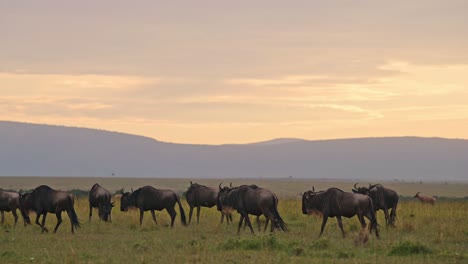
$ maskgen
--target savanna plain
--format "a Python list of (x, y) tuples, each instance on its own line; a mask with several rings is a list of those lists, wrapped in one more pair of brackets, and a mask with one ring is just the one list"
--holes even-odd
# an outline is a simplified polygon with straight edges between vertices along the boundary
[[(143, 225), (139, 226), (139, 215), (136, 210), (120, 212), (120, 199), (116, 199), (111, 223), (100, 222), (96, 208), (90, 221), (87, 196), (76, 196), (75, 207), (82, 227), (71, 235), (69, 217), (63, 212), (63, 222), (56, 234), (50, 232), (42, 234), (38, 225), (24, 227), (21, 216), (15, 228), (11, 213), (5, 213), (5, 222), (0, 228), (0, 263), (7, 263), (298, 263), (468, 263), (468, 185), (464, 183), (430, 183), (382, 182), (385, 186), (393, 189), (401, 195), (397, 211), (396, 228), (386, 228), (382, 210), (377, 213), (382, 238), (377, 238), (362, 231), (357, 218), (343, 218), (344, 227), (347, 234), (346, 239), (342, 237), (335, 218), (329, 219), (323, 236), (319, 238), (321, 220), (319, 216), (303, 215), (301, 209), (301, 194), (314, 186), (316, 190), (337, 187), (350, 192), (354, 182), (325, 180), (262, 179), (236, 180), (223, 180), (223, 185), (255, 184), (273, 191), (279, 196), (279, 212), (289, 228), (289, 232), (257, 232), (255, 217), (250, 217), (256, 233), (252, 235), (248, 229), (241, 229), (241, 233), (237, 235), (238, 214), (233, 212), (234, 222), (228, 225), (220, 222), (220, 213), (214, 208), (201, 208), (200, 223), (196, 224), (196, 211), (189, 226), (181, 225), (179, 208), (174, 228), (169, 227), (170, 219), (166, 211), (156, 212), (159, 226), (154, 224), (150, 212), (145, 213)], [(180, 194), (187, 219), (190, 210), (182, 194), (190, 184), (187, 179), (64, 178), (0, 177), (0, 187), (4, 189), (25, 190), (46, 184), (57, 190), (89, 190), (96, 181), (114, 193), (123, 187), (127, 190), (149, 185), (162, 189), (171, 189)], [(410, 198), (417, 192), (440, 196), (435, 205), (421, 204), (418, 200)], [(192, 179), (193, 182), (215, 187), (219, 184), (220, 180)], [(51, 231), (56, 223), (56, 216), (48, 213), (46, 225)]]

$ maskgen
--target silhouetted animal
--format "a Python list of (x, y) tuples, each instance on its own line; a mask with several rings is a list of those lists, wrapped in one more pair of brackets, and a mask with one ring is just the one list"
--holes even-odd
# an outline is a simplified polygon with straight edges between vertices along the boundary
[[(399, 198), (397, 193), (393, 190), (384, 187), (380, 184), (370, 185), (369, 183), (369, 187), (357, 187), (357, 182), (354, 186), (353, 192), (362, 194), (367, 195), (371, 198), (373, 202), (374, 210), (377, 211), (381, 209), (384, 211), (386, 221), (386, 225), (395, 226), (396, 215), (396, 211), (398, 203)], [(387, 212), (391, 209), (391, 213)]]
[[(16, 210), (19, 209), (19, 193), (16, 192), (6, 191), (0, 188), (0, 206), (1, 220), (1, 224), (5, 223), (4, 222), (4, 212), (12, 212), (12, 213), (14, 217), (14, 225), (16, 226), (18, 218), (18, 216)], [(24, 225), (26, 225), (27, 224), (25, 220)]]
[(278, 200), (277, 196), (269, 190), (258, 187), (255, 185), (244, 185), (232, 188), (227, 187), (221, 188), (221, 183), (219, 188), (217, 208), (230, 207), (237, 210), (241, 215), (238, 227), (238, 234), (244, 220), (245, 220), (252, 233), (254, 233), (250, 220), (248, 216), (250, 214), (258, 216), (263, 215), (266, 217), (267, 221), (271, 221), (271, 233), (276, 228), (287, 231), (286, 225), (277, 210)]
[[(198, 208), (197, 209), (197, 223), (199, 223), (199, 220), (201, 207), (206, 207), (210, 208), (216, 205), (218, 190), (214, 188), (209, 187), (195, 183), (190, 182), (190, 185), (185, 195), (188, 204), (190, 208), (189, 215), (189, 225), (191, 222), (194, 207)], [(228, 211), (220, 210), (221, 214), (221, 222), (222, 224), (225, 216), (228, 224), (232, 219), (232, 214)]]
[(302, 210), (303, 214), (311, 214), (316, 213), (322, 215), (323, 219), (319, 236), (321, 236), (327, 221), (328, 217), (336, 217), (344, 238), (345, 236), (342, 221), (342, 216), (349, 218), (357, 215), (363, 229), (367, 226), (364, 217), (367, 217), (370, 221), (370, 231), (375, 230), (376, 237), (379, 237), (377, 221), (373, 207), (371, 198), (365, 195), (345, 192), (337, 188), (330, 188), (325, 191), (316, 192), (313, 190), (305, 191), (302, 198)]
[[(74, 233), (74, 229), (81, 227), (73, 205), (73, 198), (69, 193), (55, 190), (45, 185), (41, 185), (33, 190), (32, 193), (20, 194), (20, 207), (23, 217), (29, 221), (29, 211), (34, 211), (36, 214), (36, 219), (35, 223), (41, 227), (42, 232), (46, 232), (48, 231), (45, 224), (47, 213), (54, 213), (57, 218), (57, 223), (54, 229), (54, 234), (63, 220), (61, 216), (62, 211), (66, 211), (71, 221), (71, 232)], [(42, 214), (42, 223), (39, 223), (39, 218)]]
[(132, 192), (123, 192), (122, 188), (121, 205), (121, 211), (128, 211), (128, 207), (135, 207), (139, 209), (140, 213), (140, 226), (142, 225), (143, 217), (144, 212), (150, 210), (152, 215), (153, 220), (157, 225), (157, 222), (154, 210), (160, 211), (164, 209), (168, 212), (171, 218), (171, 227), (173, 227), (175, 218), (177, 214), (174, 208), (176, 202), (179, 206), (181, 218), (183, 225), (187, 224), (184, 210), (180, 202), (179, 196), (174, 192), (170, 190), (162, 190), (156, 189), (151, 186), (144, 186)]
[(114, 203), (111, 203), (111, 199), (112, 195), (108, 190), (96, 183), (92, 187), (89, 193), (89, 221), (91, 221), (92, 213), (92, 208), (98, 208), (99, 219), (105, 221), (111, 221), (111, 215), (112, 207), (114, 207)]
[(423, 203), (428, 203), (434, 205), (436, 201), (436, 198), (435, 197), (431, 197), (420, 195), (420, 192), (419, 192), (412, 198), (416, 198), (418, 199)]

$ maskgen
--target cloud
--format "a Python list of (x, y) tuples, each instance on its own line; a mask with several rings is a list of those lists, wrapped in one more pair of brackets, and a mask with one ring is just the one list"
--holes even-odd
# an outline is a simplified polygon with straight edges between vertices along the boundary
[(121, 93), (131, 91), (143, 86), (153, 85), (156, 86), (161, 82), (161, 78), (154, 78), (137, 76), (84, 74), (75, 75), (71, 74), (38, 74), (28, 73), (0, 72), (0, 83), (2, 83), (2, 89), (3, 95), (57, 95), (92, 96), (103, 95), (112, 96), (112, 93)]

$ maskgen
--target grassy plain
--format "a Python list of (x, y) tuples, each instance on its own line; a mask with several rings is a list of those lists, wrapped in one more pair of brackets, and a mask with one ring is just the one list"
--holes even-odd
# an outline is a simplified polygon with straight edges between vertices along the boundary
[[(149, 213), (145, 213), (143, 227), (139, 226), (138, 211), (120, 212), (118, 200), (113, 211), (113, 223), (100, 223), (94, 210), (92, 222), (88, 222), (88, 204), (85, 198), (76, 199), (75, 206), (82, 225), (73, 236), (70, 232), (70, 224), (67, 215), (63, 214), (64, 220), (57, 233), (41, 234), (38, 226), (23, 227), (21, 223), (14, 229), (10, 212), (6, 214), (6, 222), (0, 229), (0, 263), (7, 263), (192, 263), (417, 263), (468, 263), (468, 201), (464, 200), (438, 202), (435, 206), (423, 205), (414, 200), (402, 201), (399, 206), (397, 228), (385, 228), (382, 211), (378, 213), (382, 233), (379, 241), (373, 234), (365, 244), (355, 242), (361, 231), (357, 219), (343, 219), (347, 237), (343, 239), (334, 218), (329, 220), (322, 238), (318, 238), (321, 219), (314, 216), (302, 215), (298, 194), (313, 185), (320, 189), (335, 186), (348, 190), (352, 187), (351, 182), (267, 180), (251, 181), (233, 180), (234, 185), (253, 182), (277, 192), (280, 198), (279, 211), (291, 231), (273, 234), (259, 232), (252, 236), (247, 229), (237, 235), (238, 214), (234, 212), (235, 224), (219, 224), (220, 216), (216, 209), (202, 208), (200, 223), (185, 227), (181, 224), (179, 211), (174, 229), (169, 228), (170, 219), (166, 212), (156, 212), (159, 224), (155, 226)], [(0, 187), (7, 189), (33, 188), (40, 184), (48, 184), (53, 188), (65, 190), (76, 189), (89, 189), (95, 181), (114, 191), (122, 187), (136, 188), (146, 184), (182, 191), (187, 187), (187, 180), (134, 179), (54, 178), (31, 179), (33, 178), (0, 178)], [(393, 188), (404, 195), (411, 195), (418, 191), (431, 195), (462, 197), (468, 196), (467, 185), (455, 184), (416, 184), (394, 183)], [(56, 223), (55, 215), (48, 214), (47, 225), (51, 231)], [(202, 184), (217, 186), (218, 180), (196, 180)], [(188, 219), (188, 207), (184, 199), (183, 204)]]

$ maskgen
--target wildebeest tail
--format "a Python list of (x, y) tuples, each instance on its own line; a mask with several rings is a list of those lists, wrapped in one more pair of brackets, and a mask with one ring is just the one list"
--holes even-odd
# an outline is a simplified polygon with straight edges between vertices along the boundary
[(180, 201), (179, 196), (176, 194), (174, 194), (177, 202), (179, 206), (180, 216), (181, 214), (181, 220), (183, 224), (184, 225), (186, 226), (187, 225), (185, 213)]
[(67, 213), (69, 216), (72, 224), (75, 228), (79, 228), (80, 226), (80, 224), (76, 213), (74, 207), (74, 202), (72, 197), (68, 197), (68, 208)]
[(279, 228), (284, 231), (288, 231), (289, 230), (287, 226), (279, 214), (278, 209), (278, 201), (276, 197), (274, 197), (274, 207), (273, 214), (275, 218), (275, 225)]

